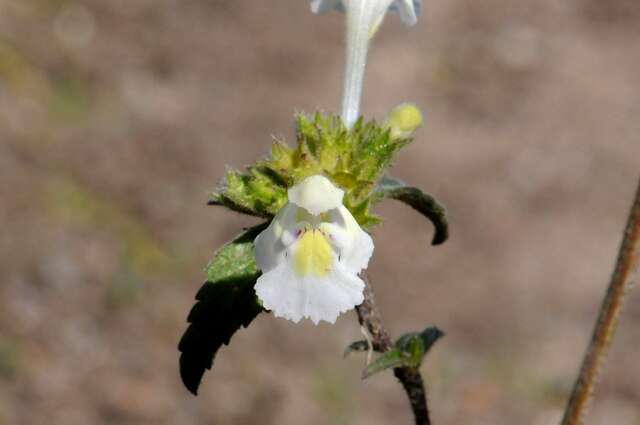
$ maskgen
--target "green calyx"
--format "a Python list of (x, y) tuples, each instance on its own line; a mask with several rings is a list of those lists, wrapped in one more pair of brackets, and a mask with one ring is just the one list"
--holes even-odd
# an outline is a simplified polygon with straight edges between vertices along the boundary
[(256, 162), (243, 172), (228, 170), (224, 187), (211, 195), (210, 204), (224, 206), (238, 212), (266, 218), (272, 218), (287, 202), (287, 189), (309, 176), (319, 174), (326, 176), (335, 184), (345, 191), (344, 203), (362, 227), (367, 228), (380, 222), (379, 218), (369, 212), (371, 204), (380, 200), (380, 196), (373, 196), (378, 182), (390, 164), (395, 153), (411, 141), (409, 137), (393, 137), (389, 127), (380, 125), (374, 121), (365, 122), (358, 120), (350, 130), (346, 128), (339, 117), (316, 113), (312, 118), (301, 114), (296, 117), (296, 145), (293, 149), (280, 140), (273, 143), (270, 157)]

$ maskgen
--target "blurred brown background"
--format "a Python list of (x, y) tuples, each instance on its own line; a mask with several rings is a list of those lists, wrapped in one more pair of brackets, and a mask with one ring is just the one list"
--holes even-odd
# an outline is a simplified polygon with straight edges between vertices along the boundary
[[(255, 220), (205, 205), (208, 191), (218, 185), (226, 166), (242, 167), (267, 152), (273, 134), (291, 140), (294, 111), (336, 110), (341, 95), (343, 19), (339, 14), (313, 17), (306, 0), (0, 0), (0, 400), (0, 425), (151, 424), (410, 424), (405, 396), (389, 373), (361, 383), (362, 356), (342, 360), (342, 348), (360, 335), (353, 312), (342, 317), (335, 326), (296, 325), (264, 314), (223, 349), (195, 399), (179, 383), (176, 346), (207, 262), (215, 248)], [(405, 29), (394, 15), (387, 18), (370, 56), (363, 112), (378, 119), (401, 101), (414, 101), (426, 112), (427, 122), (395, 164), (394, 174), (433, 193), (449, 207), (452, 237), (443, 247), (430, 248), (431, 226), (412, 211), (389, 200), (378, 211), (387, 221), (374, 230), (376, 249), (370, 270), (384, 318), (394, 335), (435, 323), (447, 332), (424, 364), (435, 424), (556, 424), (589, 335), (596, 310), (606, 286), (640, 168), (640, 3), (636, 0), (507, 1), (503, 0), (428, 0), (418, 26)], [(588, 424), (640, 425), (640, 290), (631, 295)]]

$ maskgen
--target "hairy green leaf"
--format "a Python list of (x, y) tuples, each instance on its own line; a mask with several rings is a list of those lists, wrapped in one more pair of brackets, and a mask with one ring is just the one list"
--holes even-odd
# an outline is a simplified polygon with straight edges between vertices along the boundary
[(395, 343), (395, 347), (405, 354), (405, 366), (413, 368), (418, 368), (421, 364), (424, 357), (436, 341), (445, 335), (441, 330), (436, 327), (429, 327), (421, 332), (413, 332), (402, 335)]
[(432, 196), (415, 187), (408, 186), (400, 180), (385, 175), (377, 184), (373, 197), (374, 202), (387, 198), (398, 200), (408, 205), (420, 213), (431, 221), (436, 229), (432, 240), (432, 245), (438, 245), (443, 243), (448, 239), (449, 233), (445, 207), (441, 204)]
[[(367, 378), (386, 369), (401, 367), (405, 367), (415, 369), (419, 368), (424, 358), (435, 342), (445, 334), (436, 327), (429, 327), (421, 332), (414, 332), (405, 334), (397, 339), (392, 349), (382, 354), (375, 360), (365, 368), (362, 375), (363, 379)], [(366, 341), (360, 341), (351, 345), (363, 342), (366, 344)]]
[(189, 391), (196, 395), (205, 370), (211, 369), (215, 355), (222, 345), (228, 345), (234, 333), (241, 327), (247, 327), (251, 322), (263, 309), (256, 296), (253, 288), (260, 273), (256, 265), (253, 250), (253, 240), (269, 223), (265, 223), (248, 230), (218, 250), (206, 269), (207, 280), (196, 296), (197, 301), (191, 310), (187, 319), (189, 325), (178, 346), (180, 353), (180, 372), (183, 383)]

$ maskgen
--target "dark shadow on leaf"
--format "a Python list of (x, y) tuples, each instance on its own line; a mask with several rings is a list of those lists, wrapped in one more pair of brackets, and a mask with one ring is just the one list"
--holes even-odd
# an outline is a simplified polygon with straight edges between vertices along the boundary
[(263, 310), (256, 297), (253, 287), (259, 273), (245, 278), (231, 279), (214, 283), (206, 282), (199, 291), (196, 297), (197, 302), (191, 310), (187, 319), (190, 324), (180, 342), (178, 348), (181, 353), (180, 360), (180, 373), (183, 383), (189, 391), (196, 395), (205, 370), (211, 369), (216, 354), (222, 345), (228, 345), (234, 333), (241, 327), (247, 327), (256, 316)]
[(255, 267), (253, 255), (253, 240), (270, 224), (266, 222), (247, 229), (240, 235), (217, 251), (212, 262), (207, 267), (208, 279), (196, 295), (197, 302), (192, 308), (187, 319), (189, 325), (178, 346), (180, 353), (180, 372), (183, 383), (189, 391), (196, 395), (205, 370), (211, 369), (217, 352), (223, 344), (228, 345), (235, 332), (242, 327), (247, 327), (256, 316), (263, 310), (255, 294), (254, 286), (261, 272)]

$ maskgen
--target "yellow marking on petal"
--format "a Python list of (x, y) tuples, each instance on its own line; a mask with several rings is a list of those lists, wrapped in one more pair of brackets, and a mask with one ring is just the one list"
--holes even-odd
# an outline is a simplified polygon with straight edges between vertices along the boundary
[(293, 267), (295, 272), (300, 276), (306, 276), (310, 274), (316, 277), (325, 277), (329, 272), (331, 267), (332, 257), (332, 251), (325, 235), (320, 231), (315, 229), (304, 232), (297, 242), (296, 247), (293, 257)]

